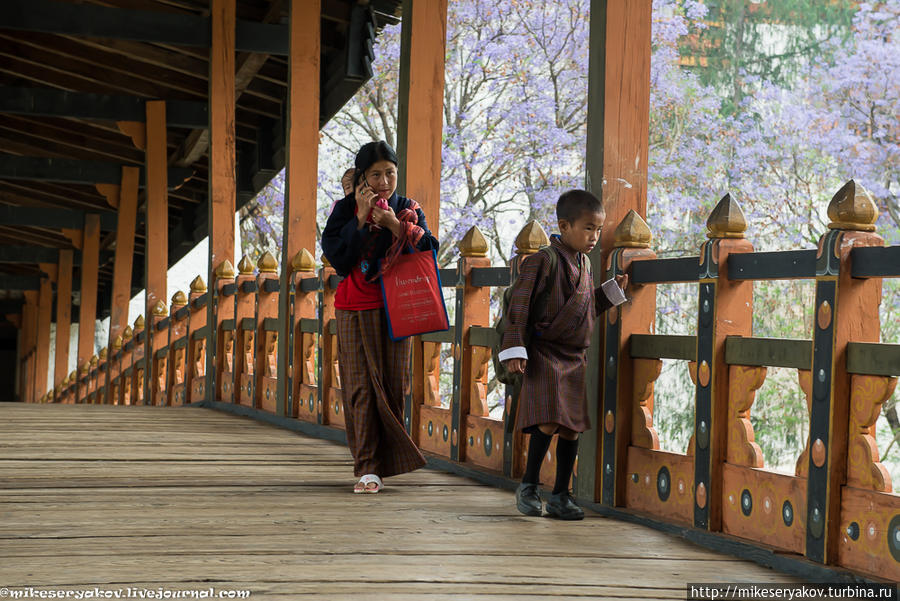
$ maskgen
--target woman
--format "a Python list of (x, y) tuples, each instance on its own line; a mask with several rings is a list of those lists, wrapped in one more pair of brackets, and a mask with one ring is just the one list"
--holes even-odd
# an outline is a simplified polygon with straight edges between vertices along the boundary
[(378, 493), (383, 487), (382, 478), (418, 469), (425, 464), (425, 459), (405, 431), (402, 420), (403, 395), (409, 386), (410, 341), (393, 342), (389, 336), (380, 283), (380, 278), (397, 254), (411, 246), (419, 250), (437, 250), (438, 242), (428, 229), (423, 212), (415, 201), (396, 195), (398, 159), (394, 151), (384, 140), (363, 145), (355, 159), (355, 189), (334, 206), (322, 235), (322, 251), (338, 274), (344, 276), (336, 291), (335, 300), (339, 364), (347, 438), (354, 461), (354, 473), (359, 479), (354, 488), (354, 493)]

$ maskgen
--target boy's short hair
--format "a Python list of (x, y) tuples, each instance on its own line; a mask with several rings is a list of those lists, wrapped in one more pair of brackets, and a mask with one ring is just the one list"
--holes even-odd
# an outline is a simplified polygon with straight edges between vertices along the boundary
[(602, 203), (596, 196), (586, 190), (574, 189), (565, 192), (560, 196), (557, 202), (556, 212), (558, 220), (565, 220), (572, 223), (580, 218), (583, 214), (588, 213), (594, 214), (599, 213), (605, 213)]

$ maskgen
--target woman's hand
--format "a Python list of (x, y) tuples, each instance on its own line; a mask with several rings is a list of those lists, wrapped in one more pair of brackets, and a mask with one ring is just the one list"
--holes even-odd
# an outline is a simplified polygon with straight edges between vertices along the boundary
[(382, 209), (375, 205), (372, 210), (372, 217), (375, 224), (391, 231), (395, 237), (399, 237), (401, 234), (401, 225), (393, 210), (389, 207), (386, 209)]
[(355, 198), (357, 205), (357, 209), (358, 229), (362, 229), (365, 225), (376, 200), (376, 193), (370, 188), (366, 182), (362, 182), (356, 187), (355, 194)]
[(512, 373), (524, 374), (525, 372), (527, 361), (526, 359), (518, 358), (512, 358), (514, 359), (509, 359), (505, 362), (508, 370)]

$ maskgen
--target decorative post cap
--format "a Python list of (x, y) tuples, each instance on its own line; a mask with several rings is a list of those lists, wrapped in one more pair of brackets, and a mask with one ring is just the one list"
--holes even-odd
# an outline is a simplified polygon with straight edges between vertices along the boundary
[(625, 247), (630, 248), (649, 248), (652, 237), (652, 234), (646, 222), (637, 212), (632, 209), (626, 215), (615, 229), (614, 234), (614, 247), (619, 248)]
[(228, 259), (223, 260), (215, 270), (215, 276), (218, 278), (234, 278), (235, 274), (234, 267)]
[(178, 306), (183, 306), (187, 305), (188, 301), (187, 297), (184, 292), (179, 290), (172, 297), (171, 301), (173, 305)]
[(122, 337), (123, 341), (131, 339), (133, 336), (133, 330), (131, 326), (129, 325), (124, 328)]
[(87, 374), (90, 368), (90, 361), (86, 361), (81, 365), (80, 370), (79, 370), (82, 375)]
[(69, 374), (63, 379), (62, 384), (62, 385), (66, 387), (70, 384), (71, 380), (71, 374)]
[(192, 293), (203, 293), (207, 292), (207, 288), (206, 284), (199, 274), (190, 284), (190, 289)]
[(145, 326), (145, 320), (143, 315), (139, 315), (136, 319), (134, 323), (134, 330), (143, 330)]
[(477, 226), (472, 226), (457, 245), (463, 257), (486, 257), (488, 250), (488, 243)]
[(258, 262), (258, 265), (260, 273), (277, 273), (278, 263), (274, 256), (267, 250), (260, 258)]
[[(119, 350), (123, 347), (124, 340), (122, 335), (118, 335), (114, 341), (112, 347), (115, 352)], [(126, 327), (126, 331), (130, 331), (130, 328)]]
[(332, 265), (324, 253), (321, 256), (321, 260), (324, 267), (332, 267)]
[(108, 352), (107, 348), (102, 348), (99, 353), (99, 359), (100, 361), (104, 361), (106, 360), (108, 356)]
[(827, 214), (832, 223), (827, 226), (831, 229), (866, 231), (874, 231), (879, 211), (868, 190), (851, 179), (838, 190), (828, 205)]
[(168, 310), (163, 300), (159, 299), (156, 303), (152, 309), (152, 315), (158, 317), (163, 317), (168, 315)]
[(91, 357), (90, 362), (89, 362), (91, 367), (94, 368), (99, 364), (99, 359), (97, 355), (96, 354)]
[(747, 223), (740, 206), (728, 193), (716, 204), (707, 221), (707, 238), (744, 238), (744, 233), (747, 228)]
[(240, 261), (238, 265), (239, 275), (252, 275), (254, 270), (254, 264), (247, 255), (244, 255)]
[(75, 380), (77, 376), (77, 373), (74, 369), (73, 372), (72, 370), (68, 376), (68, 378), (70, 383)]
[(522, 255), (535, 254), (541, 247), (549, 245), (550, 241), (546, 233), (540, 224), (536, 221), (532, 220), (525, 225), (515, 239), (516, 250), (517, 254)]
[(293, 272), (311, 272), (315, 271), (315, 261), (313, 256), (307, 249), (303, 248), (293, 257), (291, 264), (291, 268)]

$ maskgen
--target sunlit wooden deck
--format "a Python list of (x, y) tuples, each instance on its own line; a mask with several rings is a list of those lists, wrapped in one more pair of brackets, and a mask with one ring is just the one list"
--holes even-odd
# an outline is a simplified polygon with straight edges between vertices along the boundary
[(590, 514), (583, 523), (565, 523), (517, 515), (511, 493), (428, 469), (391, 479), (382, 495), (351, 495), (351, 461), (346, 447), (208, 409), (66, 405), (0, 404), (0, 586), (68, 589), (90, 587), (108, 590), (127, 588), (249, 590), (252, 598), (389, 599), (505, 599), (510, 597), (684, 599), (685, 582), (791, 582), (797, 580), (748, 562), (711, 552), (654, 530)]

